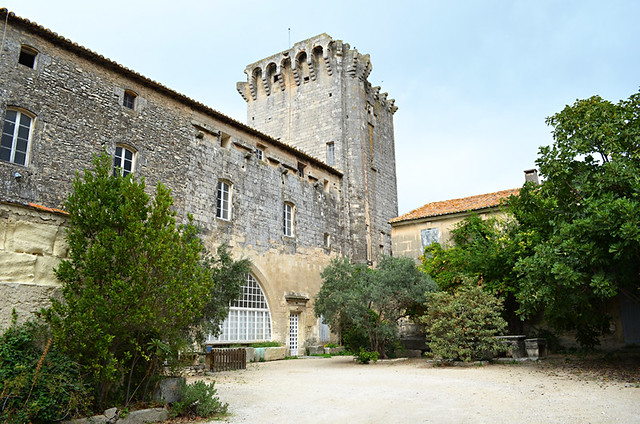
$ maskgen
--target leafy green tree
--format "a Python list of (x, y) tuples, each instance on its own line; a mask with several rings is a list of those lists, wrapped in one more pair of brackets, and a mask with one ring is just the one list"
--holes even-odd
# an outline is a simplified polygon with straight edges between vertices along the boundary
[(481, 359), (500, 348), (500, 343), (495, 337), (504, 331), (506, 323), (501, 316), (501, 301), (478, 286), (472, 286), (467, 283), (459, 286), (451, 293), (447, 292), (428, 293), (428, 306), (426, 315), (422, 318), (425, 323), (430, 347), (435, 356), (443, 360), (458, 360), (468, 361)]
[(221, 251), (217, 269), (211, 267), (217, 260), (203, 260), (204, 249), (193, 224), (177, 225), (170, 190), (158, 182), (152, 201), (145, 191), (144, 181), (136, 182), (131, 174), (125, 177), (112, 174), (110, 158), (104, 154), (94, 159), (94, 169), (77, 175), (65, 206), (70, 215), (67, 239), (70, 250), (69, 259), (61, 262), (55, 271), (62, 284), (63, 301), (52, 300), (52, 307), (44, 314), (53, 331), (55, 344), (82, 365), (94, 387), (97, 406), (102, 407), (108, 402), (126, 403), (149, 394), (151, 379), (161, 370), (164, 363), (176, 360), (178, 350), (185, 348), (196, 326), (204, 319), (220, 320), (226, 314), (228, 302), (239, 295), (239, 277), (233, 273), (245, 271), (246, 266), (234, 267), (224, 247)]
[(547, 123), (553, 127), (554, 145), (541, 148), (536, 162), (544, 181), (538, 186), (529, 184), (524, 187), (519, 196), (511, 201), (511, 208), (524, 231), (536, 234), (539, 240), (531, 254), (521, 258), (515, 268), (521, 277), (518, 299), (526, 317), (543, 311), (545, 319), (558, 330), (577, 330), (577, 341), (586, 346), (596, 345), (598, 336), (608, 330), (609, 318), (603, 310), (608, 300), (621, 293), (638, 302), (640, 296), (640, 92), (615, 104), (596, 96), (578, 101), (548, 119)]
[(442, 290), (453, 292), (467, 280), (480, 281), (485, 290), (499, 297), (504, 303), (504, 317), (508, 321), (510, 331), (516, 333), (522, 332), (522, 321), (517, 314), (520, 305), (516, 302), (516, 296), (519, 290), (519, 278), (514, 268), (518, 260), (529, 253), (536, 240), (532, 232), (524, 232), (511, 215), (502, 220), (492, 217), (483, 219), (476, 214), (471, 214), (457, 225), (451, 232), (453, 245), (445, 250), (438, 242), (427, 246), (421, 260), (421, 269), (433, 278)]
[(371, 269), (362, 264), (354, 264), (346, 258), (336, 258), (322, 271), (323, 284), (313, 306), (317, 316), (323, 316), (329, 323), (333, 331), (351, 332), (352, 334), (364, 336), (368, 346), (349, 346), (357, 351), (359, 347), (366, 347), (385, 357), (389, 348), (393, 348), (398, 338), (398, 322), (401, 318), (418, 316), (425, 299), (425, 293), (436, 289), (435, 283), (423, 273), (419, 272), (413, 261), (407, 258), (384, 257), (376, 269)]

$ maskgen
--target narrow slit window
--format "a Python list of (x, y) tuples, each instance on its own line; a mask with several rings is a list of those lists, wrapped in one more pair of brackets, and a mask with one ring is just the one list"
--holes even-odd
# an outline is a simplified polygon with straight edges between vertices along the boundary
[(217, 188), (216, 216), (216, 217), (223, 220), (230, 220), (231, 190), (231, 186), (228, 182), (220, 181)]
[(283, 207), (283, 227), (284, 235), (288, 237), (293, 237), (293, 205), (289, 203), (285, 203)]

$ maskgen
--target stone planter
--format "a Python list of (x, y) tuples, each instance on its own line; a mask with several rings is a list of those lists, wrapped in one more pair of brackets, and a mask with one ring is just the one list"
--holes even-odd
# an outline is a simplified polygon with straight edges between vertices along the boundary
[(516, 359), (527, 357), (527, 353), (525, 349), (525, 343), (526, 335), (509, 335), (507, 336), (500, 336), (496, 337), (496, 339), (504, 341), (505, 345), (504, 349), (500, 350), (496, 355), (499, 356), (504, 353), (508, 357)]
[(274, 347), (254, 348), (255, 352), (255, 362), (263, 362), (284, 359), (286, 355), (286, 347), (282, 346), (278, 347)]
[(271, 361), (284, 359), (286, 355), (287, 348), (283, 346), (279, 346), (281, 347), (270, 347), (264, 348), (264, 361)]
[(344, 351), (346, 349), (342, 346), (337, 346), (339, 347), (330, 347), (332, 348), (326, 347), (324, 349), (324, 353), (327, 354), (336, 354)]
[(535, 358), (546, 357), (547, 355), (546, 343), (546, 339), (542, 338), (534, 338), (530, 339), (525, 339), (525, 345), (528, 358)]

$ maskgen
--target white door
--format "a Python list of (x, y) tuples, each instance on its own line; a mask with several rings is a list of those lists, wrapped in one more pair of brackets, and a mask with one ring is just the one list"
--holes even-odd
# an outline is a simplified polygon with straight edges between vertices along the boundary
[(291, 314), (290, 317), (289, 338), (289, 342), (290, 356), (298, 356), (298, 330), (299, 314)]

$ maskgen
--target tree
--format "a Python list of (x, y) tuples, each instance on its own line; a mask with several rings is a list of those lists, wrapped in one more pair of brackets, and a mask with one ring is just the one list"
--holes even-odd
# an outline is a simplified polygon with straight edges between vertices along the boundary
[(512, 215), (501, 221), (493, 217), (483, 219), (476, 214), (471, 214), (457, 225), (451, 232), (454, 244), (445, 250), (438, 242), (427, 246), (421, 260), (421, 269), (433, 278), (440, 289), (452, 293), (467, 280), (479, 281), (485, 290), (501, 299), (504, 304), (504, 316), (509, 324), (510, 331), (514, 333), (522, 333), (522, 321), (517, 314), (519, 307), (516, 298), (520, 285), (518, 276), (514, 267), (520, 258), (527, 255), (535, 242), (534, 234), (523, 232)]
[[(241, 276), (235, 274), (246, 272), (247, 263), (234, 268), (224, 247), (219, 252), (219, 269), (210, 268), (217, 261), (202, 259), (205, 253), (203, 245), (191, 223), (177, 226), (170, 190), (158, 182), (152, 201), (145, 191), (144, 181), (136, 182), (131, 174), (125, 177), (112, 174), (109, 157), (104, 154), (94, 159), (94, 169), (77, 174), (65, 206), (70, 215), (67, 239), (70, 251), (68, 260), (61, 261), (55, 272), (62, 285), (63, 302), (52, 300), (52, 307), (44, 314), (53, 331), (55, 345), (76, 360), (83, 368), (94, 385), (98, 407), (110, 401), (127, 403), (133, 399), (143, 398), (148, 392), (151, 380), (162, 368), (163, 364), (176, 358), (179, 350), (185, 347), (196, 326), (204, 319), (221, 320), (226, 314), (228, 302), (239, 295)], [(210, 299), (212, 294), (221, 296)]]
[(558, 330), (577, 330), (577, 341), (586, 346), (596, 345), (598, 336), (608, 330), (609, 320), (604, 307), (608, 300), (621, 293), (640, 304), (640, 269), (640, 92), (615, 105), (597, 96), (578, 101), (548, 119), (547, 123), (553, 127), (554, 144), (541, 148), (536, 162), (543, 179), (541, 185), (526, 184), (518, 198), (511, 200), (511, 208), (523, 230), (536, 234), (539, 240), (531, 254), (519, 259), (516, 270), (522, 278), (518, 298), (525, 317), (540, 312)]
[(428, 293), (429, 302), (426, 315), (422, 318), (426, 325), (430, 348), (434, 355), (444, 360), (454, 360), (458, 359), (466, 361), (481, 359), (502, 347), (500, 343), (494, 336), (501, 334), (506, 327), (506, 323), (501, 316), (501, 301), (478, 286), (472, 286), (466, 283), (455, 289), (452, 293), (444, 292)]
[(314, 305), (315, 313), (318, 317), (322, 315), (329, 323), (333, 331), (360, 333), (364, 336), (367, 346), (349, 346), (357, 351), (361, 347), (367, 347), (385, 357), (389, 348), (393, 348), (398, 338), (398, 321), (405, 317), (414, 317), (418, 315), (425, 300), (425, 293), (437, 289), (431, 279), (423, 273), (419, 272), (412, 260), (407, 258), (384, 257), (376, 269), (371, 269), (362, 264), (353, 264), (348, 258), (335, 258), (322, 272), (323, 283)]

